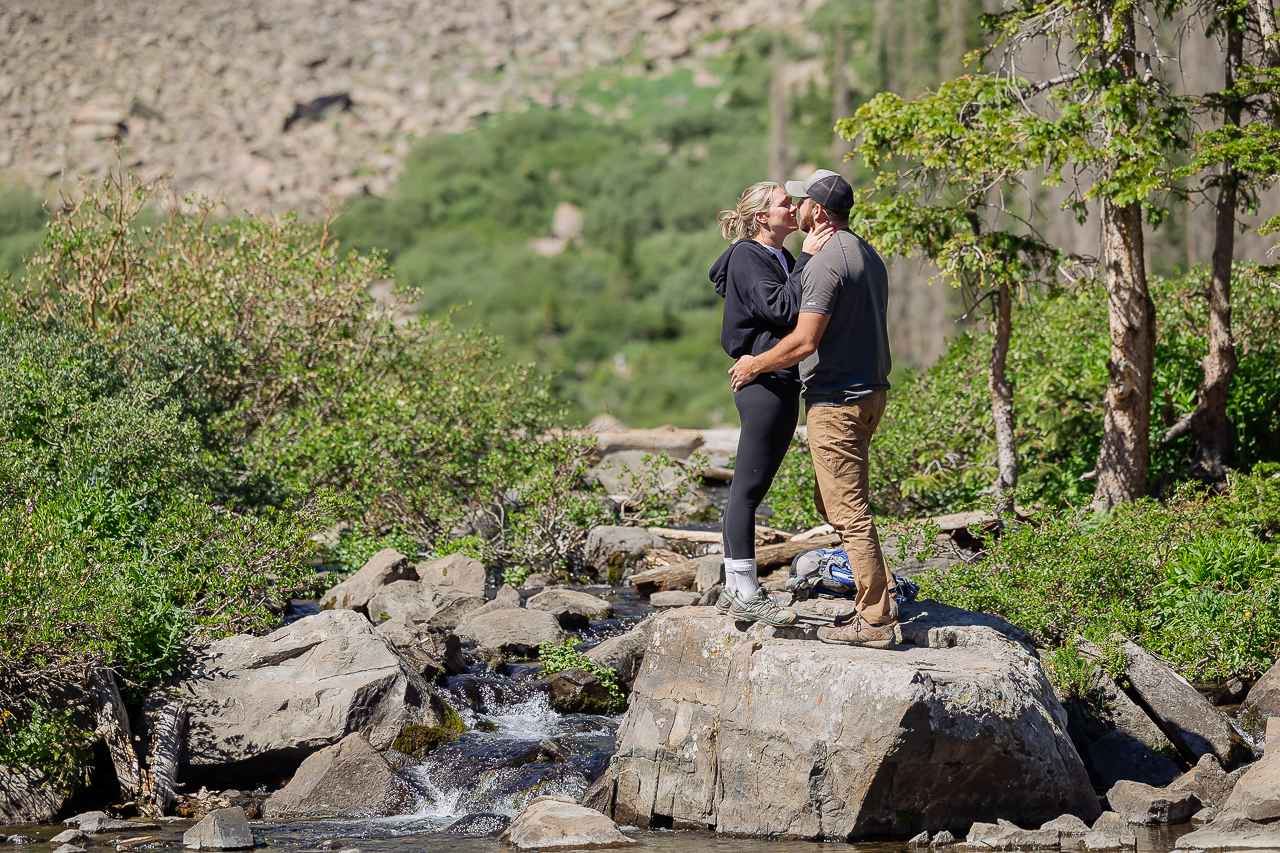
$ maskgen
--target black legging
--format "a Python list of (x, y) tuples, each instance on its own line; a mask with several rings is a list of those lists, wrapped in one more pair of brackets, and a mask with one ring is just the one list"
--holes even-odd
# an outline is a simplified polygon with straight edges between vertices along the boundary
[(796, 427), (799, 408), (800, 382), (764, 374), (733, 394), (742, 426), (728, 502), (723, 518), (723, 537), (725, 557), (729, 559), (751, 559), (755, 557), (755, 513), (767, 493), (787, 451)]

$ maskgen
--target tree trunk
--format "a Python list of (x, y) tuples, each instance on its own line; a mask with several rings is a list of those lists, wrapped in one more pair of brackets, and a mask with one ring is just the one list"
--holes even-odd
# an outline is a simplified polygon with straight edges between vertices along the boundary
[[(1270, 68), (1280, 68), (1280, 35), (1277, 31), (1275, 12), (1272, 5), (1272, 0), (1255, 0), (1262, 40), (1262, 58), (1264, 66)], [(1271, 108), (1271, 125), (1280, 128), (1280, 93), (1273, 91), (1270, 98)]]
[[(1197, 441), (1197, 449), (1190, 468), (1194, 475), (1211, 482), (1221, 481), (1226, 476), (1231, 446), (1226, 407), (1232, 377), (1237, 364), (1231, 327), (1231, 283), (1236, 227), (1237, 179), (1233, 164), (1224, 162), (1216, 209), (1215, 234), (1209, 301), (1208, 351), (1202, 362), (1203, 374), (1191, 426)], [(1226, 60), (1226, 88), (1232, 88), (1243, 51), (1243, 32), (1231, 30), (1228, 34), (1228, 48)], [(1241, 108), (1236, 105), (1226, 111), (1223, 123), (1240, 126)]]
[[(1097, 484), (1093, 502), (1094, 508), (1109, 509), (1118, 504), (1138, 499), (1146, 495), (1150, 442), (1150, 413), (1153, 390), (1155, 311), (1145, 274), (1143, 219), (1139, 202), (1120, 206), (1104, 196), (1101, 206), (1102, 252), (1110, 331), (1109, 379), (1104, 402), (1104, 430), (1096, 471)], [(1127, 77), (1135, 76), (1136, 44), (1133, 12), (1106, 8), (1102, 10), (1105, 35), (1117, 48), (1102, 57), (1104, 67), (1117, 69)]]
[(1007, 356), (1011, 334), (1011, 296), (1008, 282), (1001, 282), (997, 287), (994, 311), (994, 339), (989, 367), (989, 380), (998, 456), (998, 474), (994, 487), (998, 499), (998, 512), (1003, 516), (1013, 511), (1011, 492), (1017, 485), (1018, 465), (1013, 412), (1012, 387), (1006, 371)]
[(770, 92), (770, 136), (768, 158), (768, 178), (779, 183), (787, 181), (789, 168), (787, 130), (789, 115), (784, 42), (782, 30), (778, 29), (774, 31), (772, 53), (773, 71)]
[[(833, 117), (833, 124), (849, 116), (849, 103), (846, 73), (846, 48), (842, 18), (837, 14), (833, 27), (832, 101)], [(833, 170), (851, 179), (851, 169), (845, 158), (851, 150), (851, 143), (836, 133), (832, 147)]]

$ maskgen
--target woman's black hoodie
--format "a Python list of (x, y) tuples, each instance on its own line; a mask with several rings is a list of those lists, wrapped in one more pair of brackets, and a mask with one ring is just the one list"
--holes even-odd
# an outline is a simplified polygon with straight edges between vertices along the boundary
[[(710, 270), (709, 279), (716, 284), (716, 293), (725, 299), (720, 343), (727, 354), (735, 358), (748, 354), (755, 355), (768, 351), (795, 327), (801, 300), (800, 272), (812, 255), (802, 252), (797, 260), (784, 248), (783, 252), (791, 269), (790, 275), (785, 275), (778, 261), (767, 248), (755, 240), (741, 239), (726, 249)], [(773, 372), (776, 377), (799, 381), (798, 366)]]

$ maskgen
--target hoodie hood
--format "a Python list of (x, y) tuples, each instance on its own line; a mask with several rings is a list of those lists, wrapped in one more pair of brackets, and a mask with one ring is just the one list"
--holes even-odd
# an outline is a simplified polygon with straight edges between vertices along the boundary
[(722, 298), (726, 297), (727, 287), (727, 275), (730, 256), (738, 245), (737, 241), (728, 247), (715, 262), (709, 272), (709, 278), (715, 285), (715, 291)]

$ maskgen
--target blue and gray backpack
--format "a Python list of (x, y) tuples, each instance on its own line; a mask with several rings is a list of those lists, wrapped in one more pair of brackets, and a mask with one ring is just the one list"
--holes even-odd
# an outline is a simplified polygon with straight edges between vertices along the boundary
[[(818, 549), (803, 553), (794, 559), (790, 568), (786, 589), (794, 594), (797, 599), (804, 600), (816, 596), (822, 596), (852, 599), (856, 597), (857, 589), (847, 554), (843, 549)], [(910, 602), (915, 600), (919, 591), (918, 586), (907, 579), (895, 574), (896, 597), (899, 602)]]

